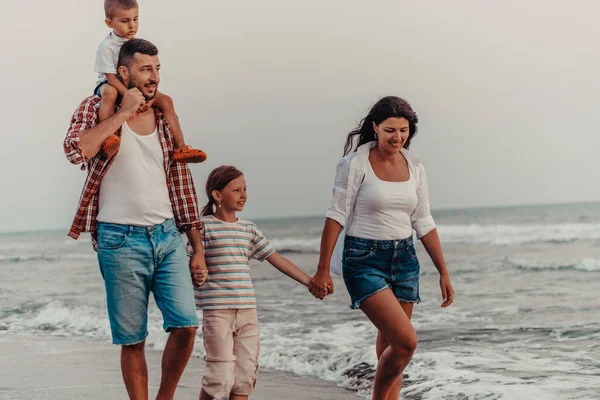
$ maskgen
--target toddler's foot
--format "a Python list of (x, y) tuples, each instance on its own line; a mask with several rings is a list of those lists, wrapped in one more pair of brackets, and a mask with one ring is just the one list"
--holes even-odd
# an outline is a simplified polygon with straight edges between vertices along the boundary
[(102, 145), (102, 153), (105, 158), (108, 159), (112, 158), (117, 152), (120, 146), (120, 138), (116, 135), (112, 134), (109, 138), (106, 139)]
[(207, 156), (203, 151), (198, 149), (193, 149), (191, 146), (187, 145), (185, 147), (178, 149), (174, 149), (173, 157), (175, 162), (182, 163), (200, 163), (206, 160)]

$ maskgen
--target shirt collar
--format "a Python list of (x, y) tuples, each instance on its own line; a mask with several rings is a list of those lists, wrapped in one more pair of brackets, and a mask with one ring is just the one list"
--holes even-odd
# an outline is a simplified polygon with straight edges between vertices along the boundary
[(120, 44), (123, 44), (129, 40), (130, 39), (120, 37), (117, 35), (112, 31), (109, 33), (111, 40), (112, 40)]

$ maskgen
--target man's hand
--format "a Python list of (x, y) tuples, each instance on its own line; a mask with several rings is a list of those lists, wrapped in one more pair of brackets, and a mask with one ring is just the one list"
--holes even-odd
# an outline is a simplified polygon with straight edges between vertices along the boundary
[(194, 287), (198, 288), (202, 286), (205, 282), (208, 276), (208, 272), (203, 255), (198, 254), (194, 254), (191, 258), (190, 256), (189, 267), (191, 276)]
[(121, 102), (121, 110), (133, 116), (140, 108), (146, 107), (146, 100), (144, 96), (140, 90), (136, 88), (133, 88), (126, 91)]
[(316, 297), (322, 300), (326, 295), (334, 293), (334, 285), (329, 272), (323, 271), (318, 271), (313, 277), (308, 287), (309, 291)]

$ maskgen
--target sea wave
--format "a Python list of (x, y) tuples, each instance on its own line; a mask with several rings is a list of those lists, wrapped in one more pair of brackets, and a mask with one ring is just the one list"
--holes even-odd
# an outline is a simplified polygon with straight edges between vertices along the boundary
[[(370, 398), (374, 375), (377, 362), (374, 343), (375, 331), (368, 321), (354, 322), (322, 328), (316, 328), (306, 331), (305, 327), (276, 324), (264, 324), (260, 365), (268, 368), (287, 371), (300, 375), (307, 375), (336, 382), (341, 386), (357, 392), (361, 398)], [(434, 350), (419, 350), (405, 372), (404, 396), (411, 398), (433, 399), (450, 398), (479, 399), (484, 392), (488, 398), (508, 398), (515, 399), (552, 398), (552, 391), (542, 385), (532, 386), (530, 381), (498, 373), (498, 364), (510, 370), (526, 368), (530, 355), (525, 354), (508, 357), (497, 352), (503, 350), (466, 349), (462, 346), (442, 351)], [(564, 365), (556, 365), (554, 373), (559, 375), (572, 368), (572, 364), (565, 361)], [(284, 334), (289, 329), (302, 331), (301, 335)]]
[(595, 240), (600, 239), (600, 224), (544, 224), (522, 225), (488, 225), (472, 224), (470, 225), (439, 225), (438, 229), (442, 242), (449, 243), (455, 243), (505, 245), (511, 245), (538, 242), (569, 242), (577, 240)]
[[(566, 359), (558, 361), (524, 352), (507, 352), (501, 347), (477, 347), (476, 340), (471, 347), (460, 343), (454, 346), (445, 342), (443, 350), (433, 348), (419, 349), (405, 372), (405, 388), (403, 392), (407, 398), (432, 399), (450, 398), (473, 399), (489, 398), (493, 399), (508, 398), (513, 399), (554, 398), (556, 387), (549, 384), (552, 380), (539, 380), (533, 386), (531, 380), (519, 378), (511, 374), (503, 374), (502, 371), (535, 371), (544, 370), (555, 379), (575, 373), (587, 380), (586, 367)], [(375, 329), (366, 319), (323, 326), (316, 325), (309, 328), (299, 322), (273, 322), (261, 324), (261, 346), (260, 365), (265, 368), (286, 371), (305, 376), (312, 376), (335, 382), (341, 386), (357, 392), (360, 397), (367, 399), (370, 394), (377, 362), (374, 343)], [(110, 330), (104, 307), (95, 307), (71, 304), (62, 300), (53, 300), (47, 303), (39, 302), (28, 302), (8, 311), (10, 315), (0, 320), (0, 329), (15, 333), (85, 337), (97, 339), (110, 340)], [(160, 312), (153, 307), (150, 311), (147, 344), (148, 349), (161, 351), (165, 347), (167, 336), (162, 330)], [(591, 339), (598, 339), (598, 325), (565, 329), (555, 329), (550, 336), (557, 341)], [(203, 340), (197, 339), (193, 352), (195, 357), (204, 357)], [(493, 336), (503, 335), (516, 336), (510, 331), (496, 331)], [(505, 346), (515, 346), (514, 341), (508, 341)]]
[[(600, 240), (600, 224), (551, 224), (545, 225), (541, 224), (531, 225), (491, 225), (471, 224), (469, 225), (438, 225), (438, 230), (442, 243), (453, 244), (486, 244), (500, 246), (516, 245), (530, 243), (553, 243), (569, 242), (577, 240)], [(308, 237), (304, 235), (294, 236), (271, 237), (271, 241), (275, 248), (282, 252), (311, 253), (319, 253), (320, 236)]]
[(15, 334), (36, 334), (99, 338), (110, 338), (110, 330), (107, 317), (98, 308), (80, 305), (71, 305), (61, 300), (53, 300), (47, 303), (39, 302), (26, 302), (15, 308), (4, 311), (8, 315), (0, 321), (3, 329)]
[(279, 252), (284, 253), (318, 253), (320, 245), (320, 236), (310, 237), (312, 238), (296, 237), (278, 237), (270, 239), (271, 243)]
[(0, 262), (9, 263), (18, 263), (36, 261), (41, 261), (54, 262), (64, 260), (92, 260), (97, 258), (96, 254), (80, 253), (74, 253), (72, 254), (26, 254), (6, 255), (0, 254)]
[(586, 258), (579, 261), (569, 262), (543, 262), (535, 260), (517, 259), (519, 260), (508, 260), (512, 265), (518, 269), (527, 270), (573, 270), (591, 272), (596, 272), (600, 271), (600, 260), (598, 259)]

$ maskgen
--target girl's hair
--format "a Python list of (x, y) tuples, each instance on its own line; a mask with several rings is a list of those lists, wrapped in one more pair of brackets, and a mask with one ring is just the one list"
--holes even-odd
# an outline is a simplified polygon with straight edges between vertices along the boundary
[(213, 207), (216, 203), (215, 199), (213, 198), (212, 193), (215, 189), (219, 191), (226, 187), (231, 181), (243, 175), (243, 173), (233, 166), (224, 165), (212, 170), (207, 179), (205, 188), (208, 199), (208, 202), (203, 209), (201, 214), (202, 216), (213, 215), (214, 211)]
[[(389, 118), (404, 118), (408, 120), (409, 124), (409, 135), (407, 140), (403, 147), (409, 149), (410, 143), (412, 139), (417, 133), (417, 129), (418, 117), (406, 100), (393, 96), (388, 96), (381, 99), (373, 106), (368, 114), (359, 124), (357, 128), (349, 133), (347, 139), (344, 149), (344, 156), (354, 151), (360, 146), (366, 143), (376, 140), (373, 124), (377, 125)], [(357, 135), (359, 140), (354, 140)]]

